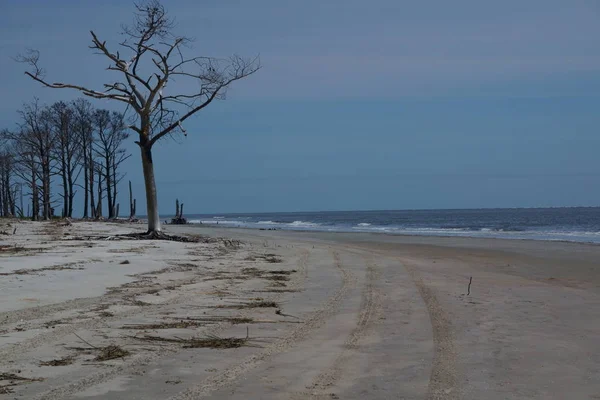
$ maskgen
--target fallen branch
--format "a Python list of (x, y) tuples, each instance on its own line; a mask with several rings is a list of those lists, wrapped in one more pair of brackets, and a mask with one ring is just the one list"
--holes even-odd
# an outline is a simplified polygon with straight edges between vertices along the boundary
[(277, 309), (275, 313), (278, 315), (290, 317), (298, 319), (300, 319), (301, 318), (293, 315), (287, 314), (286, 314), (281, 311), (281, 309)]
[(73, 333), (73, 334), (86, 344), (95, 349), (99, 349), (98, 347), (93, 345), (81, 337), (76, 333)]
[(472, 281), (472, 277), (471, 276), (469, 282), (468, 287), (468, 291), (467, 296), (471, 295), (470, 294), (470, 289)]

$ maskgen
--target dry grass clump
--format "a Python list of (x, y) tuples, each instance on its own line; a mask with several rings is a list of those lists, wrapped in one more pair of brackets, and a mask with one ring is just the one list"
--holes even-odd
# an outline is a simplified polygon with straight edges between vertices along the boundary
[(63, 366), (70, 365), (74, 363), (75, 359), (73, 356), (68, 356), (60, 359), (56, 359), (48, 361), (44, 361), (40, 362), (40, 366)]
[(257, 259), (261, 259), (269, 263), (280, 263), (284, 260), (275, 254), (269, 253), (266, 254), (259, 254), (251, 255), (245, 258), (245, 260), (250, 261), (256, 261)]
[(223, 349), (238, 348), (248, 344), (249, 338), (237, 338), (233, 337), (227, 338), (222, 338), (214, 335), (210, 335), (203, 337), (188, 338), (186, 339), (177, 337), (171, 338), (147, 335), (142, 337), (136, 337), (136, 339), (145, 341), (156, 342), (162, 342), (182, 344), (184, 348), (204, 348)]
[(224, 305), (216, 306), (216, 308), (237, 309), (241, 309), (264, 308), (280, 308), (279, 304), (275, 301), (261, 300), (257, 300), (238, 304), (228, 305)]
[(193, 320), (180, 320), (182, 321), (170, 322), (165, 322), (149, 324), (136, 324), (126, 325), (120, 328), (123, 329), (146, 330), (171, 329), (183, 329), (191, 327), (197, 327), (202, 325), (202, 322)]
[(131, 354), (130, 352), (116, 345), (111, 345), (98, 349), (100, 350), (98, 356), (93, 360), (98, 361), (106, 361), (124, 357)]

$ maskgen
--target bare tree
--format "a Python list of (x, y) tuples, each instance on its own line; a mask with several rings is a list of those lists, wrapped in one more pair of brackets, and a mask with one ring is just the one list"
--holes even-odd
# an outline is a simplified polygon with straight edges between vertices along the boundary
[(103, 186), (104, 181), (105, 183), (105, 175), (102, 164), (99, 162), (95, 162), (94, 165), (93, 172), (95, 172), (97, 176), (97, 203), (94, 210), (93, 214), (95, 219), (99, 219), (103, 218), (103, 209), (102, 205), (103, 203), (103, 199), (106, 198), (105, 192)]
[(57, 160), (58, 167), (58, 171), (61, 177), (63, 192), (63, 217), (72, 217), (73, 211), (73, 205), (75, 194), (75, 185), (82, 167), (80, 162), (82, 157), (81, 147), (75, 129), (74, 109), (64, 102), (56, 102), (48, 109), (57, 144), (54, 149), (54, 153)]
[[(31, 173), (30, 180), (32, 195), (34, 221), (37, 217), (39, 210), (39, 199), (42, 199), (42, 218), (48, 220), (52, 215), (51, 179), (53, 171), (53, 151), (55, 143), (49, 111), (41, 107), (37, 99), (32, 102), (24, 105), (19, 112), (21, 119), (20, 130), (16, 132), (8, 132), (9, 138), (16, 144), (20, 163), (27, 166), (27, 171)], [(42, 185), (37, 185), (39, 180)]]
[(124, 176), (118, 172), (118, 166), (130, 156), (122, 147), (123, 143), (128, 137), (122, 114), (105, 110), (97, 110), (94, 114), (93, 118), (96, 137), (93, 148), (98, 158), (98, 168), (105, 183), (105, 187), (108, 209), (108, 218), (115, 218), (117, 190), (117, 186)]
[(129, 138), (129, 134), (127, 132), (127, 127), (124, 120), (124, 115), (116, 112), (111, 112), (110, 135), (110, 155), (112, 171), (111, 183), (112, 185), (112, 204), (109, 205), (115, 218), (119, 217), (117, 200), (118, 192), (118, 186), (126, 175), (120, 171), (120, 165), (132, 155), (127, 152), (123, 146), (125, 141)]
[(93, 143), (93, 130), (92, 119), (94, 110), (90, 102), (84, 99), (78, 99), (70, 103), (74, 113), (74, 129), (76, 134), (81, 156), (81, 161), (83, 169), (83, 185), (84, 199), (83, 218), (88, 218), (90, 214), (87, 212), (91, 207), (93, 216), (95, 204), (94, 202), (93, 155), (92, 149)]
[(13, 147), (9, 145), (7, 139), (3, 139), (1, 134), (0, 139), (0, 216), (16, 216), (16, 204), (15, 200), (17, 188), (15, 181), (15, 164)]
[[(173, 34), (174, 23), (159, 0), (152, 0), (137, 5), (133, 25), (123, 27), (124, 40), (119, 45), (122, 51), (114, 51), (92, 31), (92, 43), (90, 47), (109, 60), (110, 64), (107, 69), (120, 75), (120, 79), (105, 84), (101, 90), (95, 90), (79, 85), (49, 82), (45, 79), (43, 70), (39, 65), (39, 51), (31, 50), (18, 58), (32, 67), (26, 74), (46, 87), (77, 90), (92, 98), (113, 100), (124, 103), (136, 118), (129, 127), (137, 133), (144, 175), (148, 220), (148, 237), (162, 237), (158, 210), (152, 150), (157, 141), (179, 130), (186, 134), (183, 124), (190, 117), (203, 109), (216, 99), (224, 99), (229, 84), (255, 73), (261, 67), (258, 58), (246, 59), (236, 56), (224, 59), (202, 56), (186, 56), (191, 39)], [(174, 80), (186, 88), (177, 93), (168, 93), (167, 85)]]
[(31, 215), (28, 208), (27, 217), (31, 216), (34, 221), (39, 219), (39, 169), (39, 165), (35, 143), (30, 133), (22, 129), (17, 132), (13, 132), (6, 130), (3, 131), (1, 136), (5, 141), (5, 145), (10, 144), (14, 150), (14, 173), (20, 180), (26, 184), (30, 191), (31, 201)]

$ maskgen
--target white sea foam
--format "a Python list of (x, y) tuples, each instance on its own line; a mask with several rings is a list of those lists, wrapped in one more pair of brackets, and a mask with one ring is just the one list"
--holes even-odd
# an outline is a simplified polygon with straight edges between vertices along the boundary
[(305, 228), (313, 227), (317, 227), (321, 225), (317, 223), (306, 222), (304, 221), (295, 221), (291, 223), (290, 222), (289, 226), (294, 227), (307, 227)]
[(235, 216), (227, 217), (207, 217), (200, 219), (193, 219), (188, 221), (192, 224), (204, 224), (214, 226), (232, 227), (261, 229), (273, 227), (279, 229), (342, 232), (365, 232), (398, 235), (441, 236), (517, 239), (587, 242), (600, 243), (600, 231), (593, 230), (561, 228), (556, 226), (545, 228), (533, 227), (529, 228), (524, 225), (524, 229), (500, 228), (499, 224), (482, 227), (478, 226), (473, 228), (420, 226), (404, 226), (400, 224), (380, 225), (373, 223), (350, 221), (343, 223), (336, 222), (324, 223), (310, 222), (303, 220), (296, 220), (292, 222), (278, 222), (266, 219), (260, 221), (254, 217), (239, 217)]
[(193, 220), (188, 222), (193, 223), (197, 223), (213, 225), (221, 224), (226, 225), (240, 225), (241, 223), (240, 221), (230, 220), (219, 219), (217, 220), (212, 219), (210, 220)]

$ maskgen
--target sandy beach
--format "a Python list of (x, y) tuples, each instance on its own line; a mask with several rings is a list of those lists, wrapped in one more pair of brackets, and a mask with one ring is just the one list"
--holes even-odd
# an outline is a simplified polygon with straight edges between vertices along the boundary
[(116, 240), (116, 234), (145, 230), (145, 225), (79, 222), (69, 225), (59, 222), (37, 223), (2, 220), (0, 228), (0, 286), (0, 398), (13, 399), (565, 399), (600, 399), (600, 246), (575, 243), (489, 239), (395, 236), (375, 234), (273, 231), (166, 226), (168, 232), (201, 238), (198, 242)]

